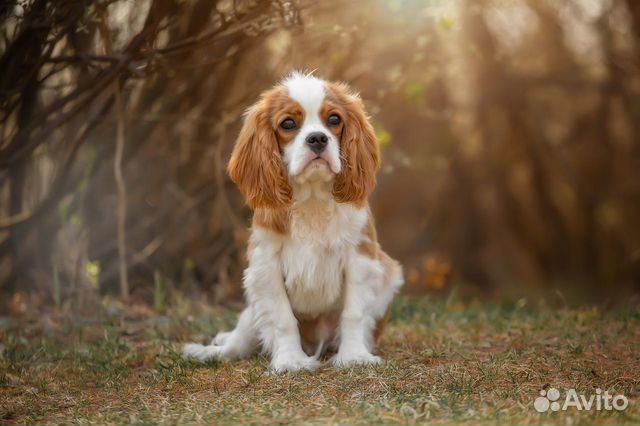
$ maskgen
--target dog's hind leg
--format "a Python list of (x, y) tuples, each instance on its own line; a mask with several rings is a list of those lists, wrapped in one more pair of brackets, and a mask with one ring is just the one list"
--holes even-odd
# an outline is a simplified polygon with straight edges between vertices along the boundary
[(257, 331), (254, 326), (253, 315), (251, 308), (247, 307), (240, 315), (235, 329), (229, 332), (223, 332), (218, 334), (213, 340), (211, 344), (207, 346), (193, 343), (187, 344), (183, 347), (182, 353), (185, 358), (197, 360), (203, 362), (213, 359), (231, 359), (246, 358), (252, 355), (258, 349), (259, 343), (259, 339)]

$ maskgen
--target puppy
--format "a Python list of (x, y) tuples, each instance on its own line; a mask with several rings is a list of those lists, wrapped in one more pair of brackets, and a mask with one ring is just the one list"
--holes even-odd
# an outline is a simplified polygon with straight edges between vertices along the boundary
[(248, 110), (228, 166), (229, 175), (239, 188), (253, 212), (252, 230), (248, 250), (249, 265), (244, 274), (244, 287), (247, 305), (233, 331), (219, 333), (208, 346), (188, 343), (183, 350), (185, 357), (198, 360), (246, 358), (261, 349), (271, 357), (271, 369), (277, 373), (314, 369), (320, 365), (320, 356), (329, 350), (335, 353), (329, 362), (338, 367), (379, 364), (383, 360), (372, 353), (393, 296), (403, 284), (401, 266), (380, 248), (367, 198), (375, 186), (380, 157), (377, 139), (358, 95), (345, 84), (328, 82), (310, 75), (293, 73), (260, 97)]

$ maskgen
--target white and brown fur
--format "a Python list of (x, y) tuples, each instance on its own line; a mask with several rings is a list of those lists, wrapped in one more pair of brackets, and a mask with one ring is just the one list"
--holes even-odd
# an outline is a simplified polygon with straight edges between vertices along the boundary
[[(233, 331), (219, 333), (208, 346), (188, 344), (182, 349), (185, 356), (197, 360), (247, 358), (260, 349), (271, 355), (271, 369), (276, 372), (311, 370), (321, 365), (320, 356), (328, 350), (336, 351), (330, 361), (334, 366), (345, 367), (360, 364), (376, 365), (383, 360), (373, 352), (393, 296), (403, 283), (401, 267), (380, 248), (367, 199), (375, 185), (380, 162), (379, 148), (373, 128), (365, 114), (360, 98), (344, 84), (328, 82), (310, 75), (293, 73), (263, 95), (246, 113), (244, 124), (234, 148), (228, 168), (231, 179), (237, 184), (254, 213), (248, 253), (249, 265), (244, 274), (244, 286), (247, 305)], [(326, 148), (318, 155), (309, 148), (308, 135), (322, 131), (326, 137)], [(285, 130), (280, 125), (287, 119), (293, 119), (297, 125), (295, 129)], [(341, 120), (337, 125), (328, 121), (333, 114)]]

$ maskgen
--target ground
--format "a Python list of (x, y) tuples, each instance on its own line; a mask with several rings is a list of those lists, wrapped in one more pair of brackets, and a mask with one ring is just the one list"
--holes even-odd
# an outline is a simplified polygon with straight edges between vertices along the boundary
[[(83, 424), (174, 424), (178, 423), (251, 424), (370, 424), (458, 423), (511, 424), (640, 424), (640, 310), (633, 308), (604, 311), (596, 309), (532, 308), (526, 302), (491, 304), (404, 296), (395, 302), (391, 321), (382, 338), (379, 351), (387, 363), (375, 368), (338, 369), (327, 366), (316, 372), (277, 376), (268, 374), (268, 360), (263, 357), (237, 362), (214, 362), (203, 365), (182, 360), (178, 354), (180, 343), (192, 340), (203, 342), (219, 330), (232, 327), (238, 311), (219, 307), (206, 310), (178, 306), (162, 317), (141, 306), (128, 311), (111, 307), (103, 309), (97, 319), (50, 314), (16, 320), (4, 318), (0, 324), (0, 424), (48, 423)], [(566, 389), (575, 388), (578, 394), (593, 395), (598, 388), (628, 397), (629, 405), (625, 411), (577, 411), (537, 413), (532, 404), (542, 389), (559, 388), (563, 402)]]

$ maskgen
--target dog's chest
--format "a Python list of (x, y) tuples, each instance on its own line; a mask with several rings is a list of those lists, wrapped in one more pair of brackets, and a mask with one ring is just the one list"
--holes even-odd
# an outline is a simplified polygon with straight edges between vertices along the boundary
[(296, 314), (314, 316), (340, 308), (345, 271), (350, 254), (360, 242), (362, 231), (367, 219), (367, 211), (347, 205), (332, 205), (320, 204), (318, 205), (307, 205), (294, 211), (292, 215), (291, 235), (283, 245), (281, 255), (282, 268), (285, 284), (292, 308)]

